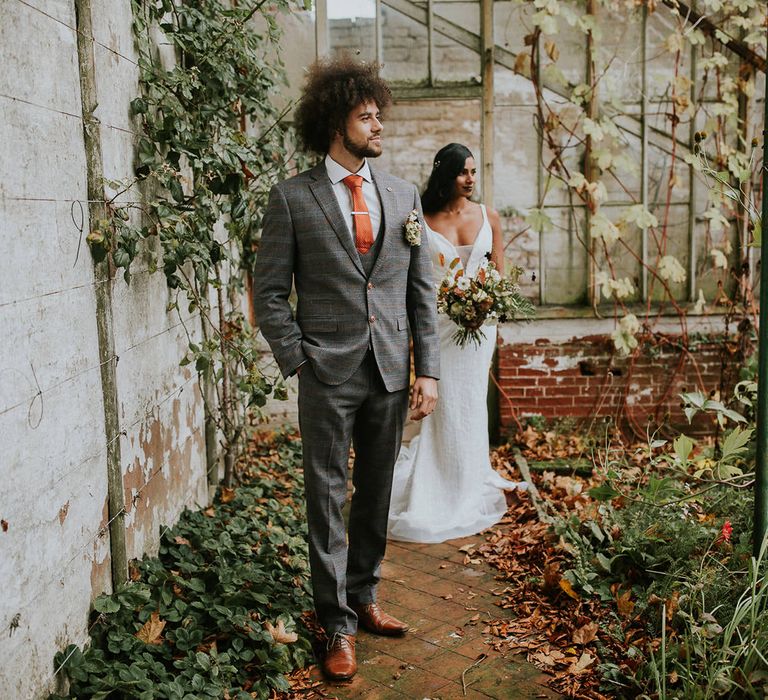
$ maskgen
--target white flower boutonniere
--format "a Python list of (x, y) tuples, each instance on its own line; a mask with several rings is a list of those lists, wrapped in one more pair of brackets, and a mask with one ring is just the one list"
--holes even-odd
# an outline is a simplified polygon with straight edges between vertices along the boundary
[(406, 241), (412, 246), (421, 246), (421, 237), (423, 229), (417, 210), (413, 210), (409, 214), (404, 225)]

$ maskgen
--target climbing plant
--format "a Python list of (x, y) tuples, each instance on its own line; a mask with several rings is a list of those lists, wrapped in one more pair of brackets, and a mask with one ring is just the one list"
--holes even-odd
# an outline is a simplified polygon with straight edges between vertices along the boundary
[[(756, 322), (750, 249), (760, 238), (761, 159), (750, 113), (755, 104), (757, 75), (764, 79), (766, 8), (755, 0), (706, 0), (687, 5), (677, 0), (534, 0), (513, 10), (507, 27), (526, 27), (515, 67), (518, 73), (531, 79), (536, 99), (535, 123), (541, 144), (542, 168), (538, 205), (528, 212), (527, 223), (540, 236), (567, 231), (579, 239), (589, 268), (586, 294), (598, 315), (614, 315), (618, 322), (613, 337), (616, 354), (635, 358), (649, 345), (670, 342), (654, 328), (659, 317), (672, 311), (679, 318), (681, 362), (690, 360), (687, 315), (711, 310), (726, 314), (726, 353), (735, 350), (728, 337), (735, 327), (748, 336)], [(692, 261), (686, 260), (685, 239), (689, 237), (704, 252)], [(641, 173), (643, 139), (654, 163)], [(574, 46), (586, 47), (586, 64), (575, 61)], [(690, 203), (685, 202), (688, 181), (701, 183), (698, 197), (688, 188)], [(681, 227), (681, 204), (685, 204), (692, 228)]]
[[(279, 52), (280, 28), (276, 17), (289, 10), (289, 0), (241, 0), (235, 3), (224, 0), (132, 0), (133, 25), (138, 61), (140, 91), (130, 105), (140, 131), (135, 162), (135, 177), (128, 182), (110, 183), (118, 195), (133, 193), (138, 196), (113, 198), (108, 219), (99, 223), (87, 238), (97, 260), (108, 256), (129, 282), (131, 266), (139, 254), (148, 256), (150, 270), (162, 270), (175, 299), (170, 305), (185, 322), (190, 343), (182, 364), (193, 364), (202, 381), (210, 441), (217, 434), (223, 448), (226, 483), (232, 482), (236, 448), (243, 436), (247, 408), (264, 406), (268, 394), (285, 391), (275, 378), (263, 372), (244, 301), (262, 213), (271, 184), (287, 175), (292, 159), (292, 139), (282, 120), (290, 106), (279, 98), (286, 81)], [(199, 316), (202, 332), (191, 326)]]

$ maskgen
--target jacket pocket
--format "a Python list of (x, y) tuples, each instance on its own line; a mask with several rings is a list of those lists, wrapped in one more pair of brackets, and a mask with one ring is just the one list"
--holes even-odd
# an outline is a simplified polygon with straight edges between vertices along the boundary
[(304, 333), (331, 333), (337, 331), (338, 327), (338, 320), (332, 317), (313, 317), (303, 319), (299, 324)]
[(408, 323), (407, 316), (398, 316), (397, 319), (397, 327), (398, 331), (408, 330)]

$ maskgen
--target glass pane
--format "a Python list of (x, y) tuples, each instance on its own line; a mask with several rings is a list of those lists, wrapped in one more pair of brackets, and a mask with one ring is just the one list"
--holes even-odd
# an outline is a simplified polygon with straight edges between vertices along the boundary
[[(477, 84), (480, 80), (481, 65), (479, 53), (464, 46), (436, 30), (433, 32), (434, 40), (433, 53), (434, 51), (435, 80), (442, 82), (471, 82)], [(480, 31), (479, 2), (435, 2), (433, 6), (434, 16), (446, 20), (456, 27), (465, 29), (479, 37)]]
[(596, 60), (596, 74), (601, 76), (599, 89), (600, 99), (606, 103), (611, 102), (615, 104), (639, 102), (641, 96), (642, 66), (642, 12), (638, 9), (630, 12), (624, 7), (620, 10), (611, 11), (609, 7), (602, 6), (600, 10), (600, 19), (599, 24), (602, 34), (601, 38), (596, 44), (597, 51)]
[(673, 83), (677, 79), (676, 94), (683, 95), (689, 93), (685, 88), (686, 81), (690, 81), (691, 53), (690, 45), (684, 40), (680, 51), (672, 50), (676, 45), (673, 38), (679, 34), (677, 26), (679, 18), (669, 12), (654, 12), (648, 15), (647, 24), (647, 75), (648, 97), (651, 102), (661, 99), (669, 99), (672, 93)]
[(557, 114), (557, 125), (549, 134), (559, 150), (564, 169), (559, 171), (555, 152), (550, 147), (548, 138), (542, 142), (541, 167), (545, 169), (542, 174), (542, 194), (546, 205), (568, 206), (572, 204), (580, 204), (581, 200), (565, 183), (570, 177), (584, 171), (584, 149), (579, 134), (582, 113), (580, 109), (573, 105), (562, 105)]
[(428, 79), (428, 34), (426, 26), (387, 6), (382, 6), (382, 14), (383, 62), (384, 66), (382, 75), (391, 81), (401, 83), (426, 83)]
[(579, 207), (574, 210), (562, 208), (545, 210), (555, 226), (553, 230), (545, 232), (543, 240), (541, 264), (543, 268), (545, 291), (545, 304), (587, 304), (587, 251), (585, 245), (583, 208)]
[(496, 64), (494, 72), (494, 87), (496, 108), (518, 106), (527, 106), (536, 107), (536, 95), (532, 81), (528, 78), (515, 73), (503, 66)]
[(514, 265), (523, 268), (523, 272), (518, 282), (522, 292), (526, 297), (536, 304), (540, 303), (539, 293), (540, 289), (539, 279), (540, 259), (540, 239), (539, 234), (529, 227), (520, 213), (509, 209), (499, 210), (505, 248), (505, 258), (507, 267)]
[(709, 226), (698, 223), (695, 232), (696, 268), (695, 287), (694, 293), (697, 299), (700, 291), (708, 304), (715, 302), (721, 294), (721, 288), (728, 295), (732, 294), (735, 281), (732, 271), (737, 267), (740, 256), (738, 232), (736, 226), (725, 226), (722, 230), (714, 231)]
[[(436, 101), (432, 100), (421, 100), (417, 102), (408, 101), (395, 102), (385, 115), (382, 156), (378, 160), (382, 168), (406, 180), (416, 184), (420, 192), (424, 189), (432, 168), (435, 153), (446, 144), (456, 142), (466, 145), (475, 156), (478, 172), (482, 172), (480, 158), (480, 129), (481, 107), (479, 101), (455, 100)], [(478, 191), (478, 199), (482, 199), (482, 193)]]
[(331, 52), (336, 53), (346, 52), (366, 61), (376, 61), (376, 11), (375, 0), (328, 0), (329, 36)]
[(606, 204), (625, 203), (629, 205), (639, 202), (641, 198), (641, 165), (642, 161), (640, 131), (639, 123), (627, 117), (619, 117), (614, 120), (618, 131), (618, 137), (608, 136), (595, 146), (595, 158), (606, 158), (605, 169), (601, 172), (598, 165), (599, 178), (606, 187)]
[[(668, 287), (674, 299), (681, 301), (686, 301), (688, 293), (689, 247), (688, 238), (688, 205), (672, 205), (666, 217), (665, 227), (665, 207), (653, 207), (651, 211), (659, 221), (659, 226), (654, 230), (648, 230), (648, 253), (649, 267), (655, 270), (658, 262), (658, 272)], [(663, 282), (649, 271), (649, 294), (653, 300), (660, 301), (668, 297)], [(684, 279), (679, 279), (678, 274), (684, 275)], [(676, 262), (669, 260), (671, 256)]]
[(306, 67), (314, 61), (316, 56), (316, 18), (314, 9), (308, 10), (296, 10), (290, 13), (278, 14), (277, 19), (284, 32), (284, 37), (290, 41), (291, 49), (290, 53), (283, 51), (282, 56), (284, 60), (288, 84), (288, 89), (275, 96), (275, 100), (282, 100), (282, 104), (287, 105), (299, 98), (301, 88), (305, 78)]
[[(550, 62), (546, 51), (548, 42), (552, 42), (557, 48), (559, 53), (556, 64), (569, 83), (573, 86), (586, 82), (587, 56), (587, 38), (583, 32), (571, 26), (562, 17), (558, 21), (559, 32), (555, 35), (548, 35), (541, 38), (541, 62), (546, 72), (546, 65)], [(580, 16), (585, 14), (583, 3), (577, 2), (567, 3)], [(526, 47), (520, 46), (518, 51), (526, 50)], [(570, 95), (570, 90), (566, 88), (565, 94)]]
[[(659, 207), (663, 216), (663, 209), (666, 205), (670, 181), (672, 177), (672, 189), (670, 199), (671, 204), (687, 204), (690, 197), (690, 180), (689, 167), (682, 158), (685, 153), (682, 149), (678, 148), (674, 160), (670, 149), (666, 144), (660, 148), (658, 144), (663, 143), (662, 139), (655, 138), (649, 143), (648, 152), (648, 190), (649, 208)], [(669, 172), (673, 167), (673, 173)]]
[[(564, 79), (574, 85), (585, 82), (586, 73), (586, 37), (583, 32), (570, 26), (561, 13), (553, 17), (558, 31), (554, 34), (546, 34), (541, 37), (541, 62), (545, 81), (553, 82), (548, 66), (554, 64)], [(540, 10), (532, 2), (518, 3), (495, 2), (494, 7), (494, 24), (495, 40), (497, 45), (517, 55), (530, 53), (530, 48), (525, 42), (527, 36), (531, 35), (535, 28), (531, 18)], [(584, 12), (583, 3), (570, 2), (566, 0), (562, 0), (559, 4), (572, 10), (580, 17)], [(561, 95), (570, 95), (570, 89), (564, 85), (559, 85), (558, 90)], [(547, 50), (552, 50), (557, 55), (554, 61), (547, 54)]]
[(494, 32), (497, 45), (501, 46), (515, 53), (525, 50), (524, 38), (532, 29), (531, 18), (537, 10), (532, 3), (494, 2)]
[(509, 209), (524, 210), (537, 206), (538, 137), (533, 125), (535, 110), (529, 107), (501, 107), (497, 106), (494, 111), (495, 126), (494, 133), (495, 153), (494, 168), (495, 206), (500, 211)]
[[(625, 304), (641, 300), (642, 256), (642, 231), (635, 225), (623, 227), (621, 239), (609, 245), (604, 244), (601, 238), (594, 241), (594, 246), (596, 273), (604, 272), (610, 279), (618, 281), (628, 280), (633, 288), (635, 293), (620, 298)], [(616, 224), (626, 212), (626, 207), (615, 207), (607, 206), (601, 208), (600, 213)], [(614, 298), (609, 288), (601, 288), (599, 303), (604, 304), (610, 304)]]

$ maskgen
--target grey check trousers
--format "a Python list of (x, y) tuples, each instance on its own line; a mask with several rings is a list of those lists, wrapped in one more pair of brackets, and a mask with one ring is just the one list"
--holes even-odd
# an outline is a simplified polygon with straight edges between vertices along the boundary
[[(386, 389), (371, 351), (348, 380), (336, 386), (318, 381), (310, 361), (304, 365), (299, 377), (299, 421), (302, 438), (310, 560), (315, 610), (319, 621), (329, 635), (335, 633), (356, 634), (358, 618), (350, 606), (374, 601), (386, 544), (387, 523), (394, 465), (400, 447), (408, 402), (408, 388), (390, 393)], [(350, 443), (354, 445), (353, 492), (349, 519), (348, 538), (342, 512), (346, 503)]]

